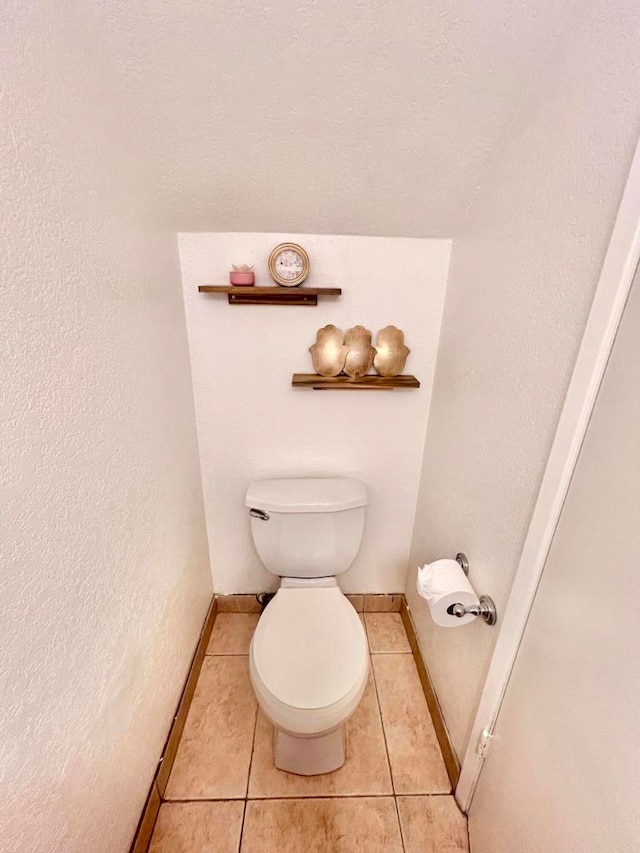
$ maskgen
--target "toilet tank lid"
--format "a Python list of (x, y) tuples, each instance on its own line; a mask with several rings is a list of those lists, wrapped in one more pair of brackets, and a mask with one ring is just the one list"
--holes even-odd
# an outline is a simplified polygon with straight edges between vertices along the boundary
[(368, 505), (367, 488), (357, 480), (349, 478), (291, 478), (289, 479), (274, 479), (258, 481), (251, 484), (246, 492), (245, 503), (247, 507), (286, 513), (334, 512)]

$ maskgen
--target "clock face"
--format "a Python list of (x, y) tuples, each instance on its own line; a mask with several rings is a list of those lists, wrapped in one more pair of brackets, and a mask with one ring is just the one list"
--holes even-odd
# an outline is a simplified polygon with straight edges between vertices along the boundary
[(303, 258), (294, 250), (288, 249), (281, 252), (276, 256), (275, 263), (275, 269), (279, 276), (288, 281), (294, 281), (300, 276), (304, 268)]
[(288, 287), (294, 287), (300, 285), (308, 276), (310, 267), (308, 255), (302, 247), (292, 243), (285, 243), (275, 247), (269, 258), (269, 270), (272, 277), (278, 284)]

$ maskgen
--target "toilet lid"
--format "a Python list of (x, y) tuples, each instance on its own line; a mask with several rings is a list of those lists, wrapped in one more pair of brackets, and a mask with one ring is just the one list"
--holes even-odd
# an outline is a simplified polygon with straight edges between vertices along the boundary
[(363, 626), (357, 613), (338, 587), (307, 589), (280, 589), (263, 614), (254, 633), (252, 652), (254, 666), (265, 687), (280, 702), (299, 709), (310, 709), (326, 707), (343, 699), (354, 687), (367, 664), (367, 642)]

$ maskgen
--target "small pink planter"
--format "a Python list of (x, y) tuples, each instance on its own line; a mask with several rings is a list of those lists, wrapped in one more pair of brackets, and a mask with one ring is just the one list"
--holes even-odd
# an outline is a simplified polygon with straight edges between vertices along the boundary
[(255, 284), (255, 274), (253, 271), (247, 272), (243, 272), (231, 271), (229, 274), (230, 284), (236, 286), (251, 286)]

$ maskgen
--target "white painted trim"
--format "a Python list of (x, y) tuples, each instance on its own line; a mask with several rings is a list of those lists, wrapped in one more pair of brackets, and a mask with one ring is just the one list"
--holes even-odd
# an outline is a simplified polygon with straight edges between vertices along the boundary
[(479, 704), (455, 793), (457, 802), (463, 811), (468, 812), (484, 760), (476, 749), (483, 731), (492, 733), (496, 722), (551, 544), (618, 328), (640, 256), (640, 142), (633, 161), (601, 272), (594, 299), (547, 464), (512, 588), (501, 622), (501, 628)]

